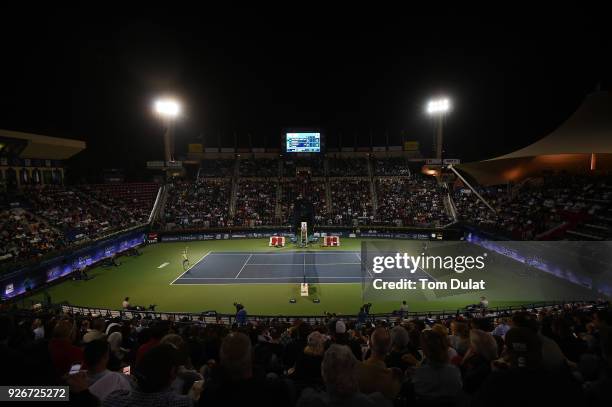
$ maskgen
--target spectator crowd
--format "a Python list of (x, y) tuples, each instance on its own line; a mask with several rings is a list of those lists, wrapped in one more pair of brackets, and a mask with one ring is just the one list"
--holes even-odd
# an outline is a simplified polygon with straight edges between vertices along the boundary
[(245, 318), (231, 326), (201, 321), (166, 320), (142, 318), (126, 319), (63, 313), (59, 310), (40, 312), (7, 310), (0, 314), (0, 356), (3, 362), (1, 385), (69, 385), (71, 403), (84, 406), (215, 406), (220, 405), (315, 406), (355, 405), (360, 406), (501, 406), (543, 405), (606, 406), (612, 401), (609, 387), (612, 383), (612, 317), (608, 303), (573, 304), (501, 314), (495, 317), (458, 315), (445, 319), (391, 317), (385, 320), (365, 318), (345, 319), (330, 314), (313, 324), (298, 320), (287, 322), (282, 319), (252, 320)]

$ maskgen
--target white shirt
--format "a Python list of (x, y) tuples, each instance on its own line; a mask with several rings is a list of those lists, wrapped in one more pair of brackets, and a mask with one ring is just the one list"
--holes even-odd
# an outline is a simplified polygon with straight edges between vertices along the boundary
[(122, 307), (125, 309), (127, 309), (130, 305), (128, 301), (124, 300), (122, 304)]
[(102, 402), (107, 395), (116, 390), (125, 390), (129, 391), (132, 390), (131, 379), (126, 375), (121, 373), (109, 371), (91, 385), (89, 388), (90, 393), (97, 397)]

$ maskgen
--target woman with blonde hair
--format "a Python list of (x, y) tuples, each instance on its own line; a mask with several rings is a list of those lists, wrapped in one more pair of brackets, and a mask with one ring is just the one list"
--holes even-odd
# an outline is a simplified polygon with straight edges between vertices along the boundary
[(319, 384), (321, 380), (321, 365), (325, 351), (325, 343), (327, 340), (326, 336), (317, 331), (312, 331), (307, 338), (307, 344), (301, 353), (297, 355), (295, 364), (293, 368), (289, 369), (289, 376), (294, 380), (302, 382), (307, 385)]

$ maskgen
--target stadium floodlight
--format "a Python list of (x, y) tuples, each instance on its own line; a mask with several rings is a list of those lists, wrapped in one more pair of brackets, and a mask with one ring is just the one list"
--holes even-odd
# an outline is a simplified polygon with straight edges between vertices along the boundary
[(450, 110), (450, 101), (446, 97), (441, 99), (435, 99), (428, 102), (427, 107), (427, 113), (431, 115), (442, 115), (446, 113)]
[(443, 134), (443, 120), (445, 116), (451, 109), (451, 104), (448, 98), (442, 97), (444, 98), (439, 98), (430, 100), (427, 104), (426, 110), (429, 115), (433, 117), (437, 118), (436, 129), (434, 137), (434, 143), (436, 155), (437, 160), (442, 158)]
[(174, 129), (175, 119), (181, 114), (181, 107), (178, 101), (170, 98), (162, 98), (155, 101), (154, 106), (155, 112), (164, 120), (166, 128), (164, 136), (164, 149), (165, 161), (169, 162), (174, 161)]
[(155, 102), (154, 108), (156, 112), (160, 115), (169, 118), (173, 118), (177, 117), (180, 113), (180, 105), (177, 101), (170, 99), (160, 99)]

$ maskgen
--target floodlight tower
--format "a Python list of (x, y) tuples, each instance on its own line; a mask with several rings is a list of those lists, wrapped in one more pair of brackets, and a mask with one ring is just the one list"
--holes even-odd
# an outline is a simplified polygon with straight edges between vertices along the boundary
[(180, 115), (181, 107), (177, 101), (172, 99), (158, 99), (154, 104), (154, 110), (163, 120), (166, 128), (164, 136), (164, 143), (165, 161), (174, 161), (174, 126), (176, 118)]
[(426, 110), (428, 114), (436, 119), (436, 130), (434, 138), (434, 146), (436, 153), (436, 158), (440, 159), (442, 158), (443, 136), (443, 125), (444, 119), (446, 115), (450, 110), (450, 102), (448, 98), (440, 98), (436, 99), (433, 99), (428, 102)]

